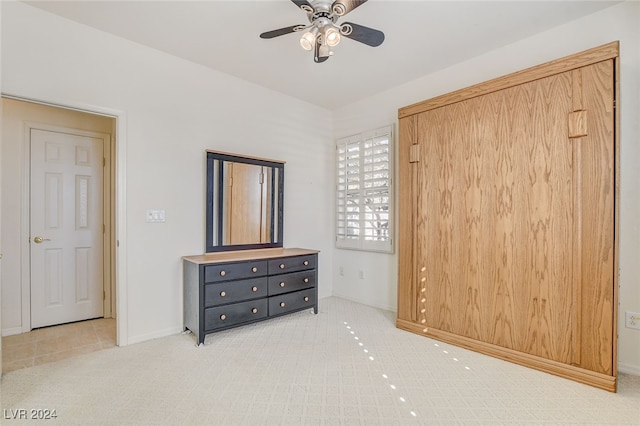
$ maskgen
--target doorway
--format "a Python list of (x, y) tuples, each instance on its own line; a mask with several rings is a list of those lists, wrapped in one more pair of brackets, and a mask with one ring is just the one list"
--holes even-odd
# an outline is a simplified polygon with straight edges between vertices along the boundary
[(116, 318), (115, 240), (115, 147), (116, 121), (115, 117), (16, 99), (2, 97), (3, 129), (3, 154), (18, 160), (9, 166), (10, 170), (4, 173), (3, 198), (3, 238), (5, 259), (2, 272), (4, 319), (3, 336), (27, 333), (33, 328), (97, 318)]

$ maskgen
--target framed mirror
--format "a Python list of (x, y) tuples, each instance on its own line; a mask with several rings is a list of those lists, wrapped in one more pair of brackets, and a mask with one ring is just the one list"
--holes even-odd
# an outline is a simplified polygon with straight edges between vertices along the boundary
[(283, 228), (284, 162), (259, 158), (255, 158), (207, 150), (206, 183), (206, 252), (283, 247)]

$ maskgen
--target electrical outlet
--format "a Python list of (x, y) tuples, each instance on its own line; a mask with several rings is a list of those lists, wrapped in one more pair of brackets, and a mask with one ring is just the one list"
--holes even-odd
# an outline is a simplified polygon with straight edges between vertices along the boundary
[(640, 313), (630, 312), (625, 312), (625, 325), (627, 328), (640, 329)]
[(364, 278), (364, 272), (361, 268), (359, 271), (359, 279), (363, 280)]

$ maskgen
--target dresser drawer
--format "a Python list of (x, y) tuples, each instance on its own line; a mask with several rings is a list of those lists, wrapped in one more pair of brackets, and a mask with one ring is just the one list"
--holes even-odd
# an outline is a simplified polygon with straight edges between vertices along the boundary
[(224, 282), (217, 284), (206, 284), (204, 290), (204, 306), (207, 307), (224, 304), (232, 303), (244, 300), (258, 298), (267, 296), (267, 285), (268, 281), (266, 276), (264, 277), (254, 278), (250, 279)]
[(220, 264), (206, 265), (204, 268), (204, 282), (208, 283), (225, 281), (246, 278), (263, 276), (267, 275), (267, 261), (263, 260), (264, 261), (254, 261)]
[(268, 313), (267, 309), (268, 303), (266, 298), (254, 300), (204, 309), (204, 327), (206, 331), (222, 328), (253, 321), (262, 318), (266, 318)]
[(268, 270), (270, 275), (304, 270), (307, 269), (316, 269), (317, 255), (313, 255), (295, 256), (269, 260)]
[(268, 277), (268, 294), (273, 295), (295, 291), (313, 287), (316, 285), (315, 279), (316, 275), (316, 270), (307, 270), (309, 271), (304, 271), (278, 275)]
[(269, 298), (269, 315), (272, 316), (286, 313), (301, 309), (314, 307), (316, 299), (315, 295), (316, 289), (314, 288), (309, 289), (270, 297)]

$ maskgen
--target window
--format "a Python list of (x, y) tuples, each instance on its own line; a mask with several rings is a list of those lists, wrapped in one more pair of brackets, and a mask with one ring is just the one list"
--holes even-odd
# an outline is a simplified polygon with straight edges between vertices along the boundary
[(338, 140), (336, 144), (337, 165), (336, 216), (336, 245), (339, 248), (386, 252), (393, 252), (393, 224), (392, 220), (393, 210), (393, 192), (392, 187), (393, 167), (393, 140), (392, 125)]

